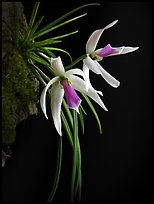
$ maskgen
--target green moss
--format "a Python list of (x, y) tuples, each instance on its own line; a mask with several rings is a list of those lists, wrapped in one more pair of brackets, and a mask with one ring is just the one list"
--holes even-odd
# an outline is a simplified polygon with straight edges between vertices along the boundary
[(26, 119), (29, 114), (29, 104), (36, 104), (37, 100), (37, 91), (35, 90), (34, 83), (34, 77), (31, 71), (30, 72), (30, 67), (28, 67), (20, 53), (13, 47), (14, 46), (10, 44), (6, 46), (5, 51), (5, 56), (3, 60), (2, 83), (2, 139), (4, 144), (10, 145), (13, 143), (16, 137), (16, 133), (15, 129), (17, 124), (24, 119)]

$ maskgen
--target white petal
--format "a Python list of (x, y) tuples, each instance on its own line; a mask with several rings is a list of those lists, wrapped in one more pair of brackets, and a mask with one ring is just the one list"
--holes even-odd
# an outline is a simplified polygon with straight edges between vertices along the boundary
[(99, 29), (101, 30), (97, 30), (92, 33), (88, 40), (86, 44), (86, 53), (90, 53), (94, 51), (95, 50), (99, 40), (102, 34), (103, 30), (104, 29)]
[(46, 112), (46, 94), (49, 87), (59, 79), (59, 77), (53, 77), (55, 78), (51, 79), (43, 90), (41, 94), (40, 100), (40, 104), (43, 112), (44, 113), (46, 118), (48, 119)]
[(99, 68), (102, 76), (109, 84), (115, 88), (117, 88), (120, 84), (121, 83), (117, 80), (106, 71), (97, 61), (94, 61)]
[(83, 67), (83, 71), (86, 77), (89, 79), (89, 69), (85, 64), (84, 62)]
[(110, 28), (115, 25), (118, 21), (119, 20), (115, 20), (109, 24), (105, 27), (104, 26), (103, 30)]
[(83, 61), (83, 62), (85, 65), (87, 67), (92, 71), (97, 74), (101, 74), (100, 70), (94, 61), (95, 60), (92, 60), (87, 54), (87, 56)]
[(71, 84), (74, 89), (82, 93), (86, 92), (87, 91), (86, 88), (86, 82), (77, 76), (73, 75), (71, 75), (69, 79), (70, 79)]
[(98, 104), (106, 111), (108, 111), (103, 102), (97, 93), (97, 92), (91, 85), (88, 90), (86, 90), (85, 85), (84, 79), (83, 81), (81, 78), (80, 78), (76, 76), (72, 75), (73, 76), (70, 76), (72, 87), (76, 90), (87, 95), (91, 98)]
[(95, 51), (97, 44), (101, 36), (104, 31), (105, 30), (112, 27), (114, 25), (119, 21), (117, 20), (113, 21), (113, 22), (109, 24), (105, 27), (102, 29), (94, 31), (89, 38), (86, 44), (86, 51), (88, 54), (94, 51)]
[[(89, 68), (84, 64), (83, 65), (83, 71), (86, 77), (86, 81), (85, 79), (86, 85), (86, 89), (87, 91), (90, 86), (92, 87), (91, 83), (90, 82), (89, 72)], [(103, 95), (104, 94), (100, 91), (94, 90), (101, 95), (102, 97)]]
[(140, 47), (126, 47), (124, 46), (122, 50), (119, 54), (124, 54), (135, 51)]
[(69, 78), (70, 75), (75, 75), (73, 74), (79, 75), (84, 77), (84, 74), (82, 70), (77, 68), (73, 68), (75, 69), (71, 69), (65, 72), (65, 76)]
[(97, 93), (99, 92), (97, 91), (92, 87), (91, 86), (88, 90), (88, 91), (87, 95), (91, 98), (98, 104), (106, 111), (108, 111), (108, 110), (105, 106), (103, 102)]
[(82, 76), (84, 79), (86, 83), (86, 89), (88, 89), (88, 81), (89, 81), (87, 77), (82, 70), (75, 68), (76, 69), (72, 69), (66, 72), (65, 75), (65, 76), (69, 78), (70, 76), (75, 74), (78, 75)]
[(51, 89), (51, 110), (54, 123), (56, 129), (60, 136), (62, 136), (61, 125), (61, 119), (60, 115), (61, 109), (62, 100), (64, 95), (64, 90), (59, 84), (59, 82), (55, 82), (57, 83), (54, 83)]
[(64, 67), (62, 63), (62, 61), (60, 57), (60, 56), (56, 58), (51, 58), (51, 62), (50, 60), (51, 64), (52, 68), (53, 66), (54, 73), (58, 76), (63, 76), (65, 72)]
[(136, 51), (139, 47), (129, 47), (121, 46), (123, 47), (118, 47), (116, 48), (117, 50), (118, 51), (107, 56), (105, 57), (118, 55), (125, 54), (126, 54), (130, 52)]
[(89, 73), (89, 69), (85, 64), (84, 62), (83, 65), (83, 70), (85, 77), (86, 89), (87, 91), (90, 85)]

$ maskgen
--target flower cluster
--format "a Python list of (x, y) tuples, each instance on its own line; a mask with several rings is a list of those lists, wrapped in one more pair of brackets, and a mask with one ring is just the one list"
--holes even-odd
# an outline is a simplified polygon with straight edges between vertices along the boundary
[[(51, 114), (55, 128), (58, 134), (57, 141), (57, 157), (55, 171), (55, 175), (48, 200), (50, 203), (53, 199), (58, 187), (61, 171), (62, 161), (63, 133), (65, 132), (71, 148), (72, 154), (68, 154), (72, 165), (70, 189), (70, 201), (73, 202), (77, 200), (81, 201), (82, 181), (82, 169), (80, 141), (79, 133), (79, 127), (80, 127), (83, 135), (85, 129), (84, 116), (87, 114), (82, 102), (85, 101), (97, 122), (99, 129), (101, 135), (102, 132), (101, 123), (97, 113), (93, 105), (93, 101), (99, 105), (104, 111), (108, 111), (108, 110), (102, 99), (103, 94), (100, 90), (96, 90), (90, 79), (90, 72), (92, 72), (103, 77), (105, 81), (115, 88), (117, 88), (121, 83), (116, 79), (102, 67), (101, 62), (104, 58), (124, 54), (135, 51), (139, 48), (126, 46), (114, 47), (109, 44), (103, 47), (97, 48), (98, 42), (104, 31), (114, 26), (119, 20), (115, 20), (102, 29), (95, 30), (89, 37), (85, 46), (85, 53), (76, 59), (75, 60), (69, 52), (57, 46), (65, 38), (78, 32), (78, 30), (71, 32), (59, 34), (56, 36), (54, 31), (75, 21), (84, 17), (87, 13), (70, 18), (69, 16), (86, 7), (100, 5), (99, 3), (89, 3), (78, 7), (66, 13), (42, 27), (40, 26), (44, 16), (37, 18), (40, 2), (35, 2), (29, 22), (28, 21), (22, 30), (18, 24), (20, 21), (15, 21), (15, 30), (12, 37), (15, 42), (12, 43), (15, 53), (21, 52), (18, 57), (22, 63), (17, 62), (23, 70), (24, 63), (26, 76), (33, 76), (38, 85), (43, 85), (43, 90), (41, 90), (41, 95), (39, 96), (40, 106), (46, 118), (48, 119), (47, 106), (46, 99), (48, 95), (50, 99)], [(25, 91), (28, 102), (36, 91), (34, 86), (30, 92)], [(69, 63), (65, 67), (63, 55), (69, 57)], [(26, 89), (31, 85), (24, 83), (21, 88)], [(24, 104), (26, 103), (24, 93), (23, 96)], [(18, 94), (20, 89), (17, 85)], [(22, 108), (26, 106), (21, 103)], [(57, 54), (56, 52), (64, 54), (65, 55)], [(10, 87), (14, 88), (14, 83)], [(22, 81), (21, 79), (19, 85), (21, 85)], [(63, 29), (63, 31), (67, 31), (67, 29)], [(47, 37), (46, 34), (50, 34)], [(78, 66), (79, 63), (81, 67)], [(8, 90), (10, 89), (6, 86)]]
[(77, 91), (83, 93), (89, 97), (102, 107), (106, 111), (108, 111), (102, 100), (99, 96), (103, 96), (102, 92), (94, 89), (90, 81), (89, 74), (90, 70), (96, 74), (100, 75), (104, 78), (107, 83), (116, 88), (120, 85), (120, 82), (108, 73), (98, 62), (102, 60), (102, 59), (106, 57), (124, 54), (135, 51), (139, 47), (131, 47), (125, 46), (117, 47), (113, 47), (109, 44), (102, 48), (96, 49), (99, 40), (102, 34), (106, 29), (110, 28), (116, 24), (119, 20), (116, 20), (111, 23), (102, 29), (96, 30), (91, 34), (87, 42), (86, 47), (86, 54), (83, 60), (83, 65), (82, 69), (76, 68), (65, 71), (65, 69), (60, 56), (55, 58), (51, 58), (50, 62), (52, 67), (54, 71), (55, 77), (50, 80), (42, 92), (40, 100), (40, 104), (42, 109), (47, 119), (46, 106), (46, 94), (49, 87), (51, 86), (51, 110), (54, 123), (56, 129), (60, 136), (62, 135), (61, 118), (61, 109), (62, 101), (65, 94), (68, 107), (71, 109), (75, 109), (79, 114), (78, 108), (82, 101), (76, 92)]

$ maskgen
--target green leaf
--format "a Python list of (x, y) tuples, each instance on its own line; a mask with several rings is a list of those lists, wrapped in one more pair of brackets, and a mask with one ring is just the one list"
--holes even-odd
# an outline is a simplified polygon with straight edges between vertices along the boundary
[(80, 108), (83, 112), (86, 116), (87, 114), (82, 105), (80, 103)]
[(40, 83), (44, 86), (46, 86), (46, 82), (45, 81), (40, 74), (38, 70), (34, 68), (35, 66), (33, 63), (32, 69), (34, 69), (34, 72), (36, 76)]
[(77, 30), (60, 36), (53, 37), (52, 39), (55, 40), (62, 38), (64, 38), (77, 33), (79, 31)]
[(33, 39), (35, 39), (52, 31), (58, 28), (67, 24), (80, 18), (85, 16), (86, 14), (87, 16), (86, 12), (85, 14), (78, 16), (69, 20), (57, 25), (53, 27), (48, 28), (49, 26), (49, 25), (44, 28), (40, 30), (35, 34), (34, 33)]
[(37, 62), (39, 62), (39, 63), (44, 65), (48, 67), (49, 65), (50, 67), (50, 64), (42, 58), (34, 53), (32, 55), (30, 52), (29, 56), (31, 59)]
[(34, 61), (39, 63), (45, 66), (45, 67), (54, 77), (54, 73), (52, 69), (51, 65), (42, 58), (34, 53), (29, 53), (29, 58)]
[(70, 54), (65, 50), (59, 48), (51, 47), (43, 47), (47, 50), (50, 50), (62, 52), (69, 56), (71, 62), (72, 62), (72, 58)]
[(50, 194), (48, 200), (48, 202), (51, 202), (53, 199), (57, 189), (59, 182), (60, 175), (61, 171), (62, 155), (62, 137), (58, 135), (58, 146), (57, 150), (58, 148), (57, 156), (57, 160), (56, 171), (54, 179), (54, 181), (51, 193)]
[(69, 108), (68, 107), (65, 101), (65, 99), (63, 99), (63, 105), (65, 110), (70, 122), (72, 129), (73, 127), (73, 118)]
[(24, 42), (25, 44), (27, 40), (28, 41), (30, 33), (31, 33), (32, 28), (35, 21), (38, 10), (40, 3), (41, 2), (36, 2), (34, 5), (34, 6), (31, 16), (27, 31), (27, 32), (24, 39)]
[(84, 124), (84, 120), (82, 112), (82, 109), (79, 105), (79, 114), (80, 112), (79, 117), (80, 121), (82, 130), (82, 134), (84, 134), (84, 126), (85, 128)]
[(73, 148), (73, 136), (69, 125), (64, 114), (62, 110), (61, 111), (61, 115), (63, 124), (68, 137), (70, 143)]
[(44, 40), (31, 43), (30, 46), (31, 44), (31, 48), (35, 48), (38, 47), (36, 48), (42, 47), (48, 45), (54, 44), (62, 42), (61, 40), (54, 40), (51, 38)]
[(94, 107), (90, 100), (89, 99), (86, 95), (82, 93), (83, 96), (85, 100), (91, 109), (94, 115), (99, 127), (100, 133), (101, 135), (102, 133), (102, 129), (101, 125), (97, 112), (96, 112)]
[[(48, 56), (53, 57), (55, 58), (56, 56), (53, 52), (49, 51), (52, 50), (52, 49), (48, 49), (48, 47), (40, 47), (40, 49), (39, 47), (40, 51), (42, 51), (48, 55)], [(53, 50), (54, 50), (55, 49), (53, 49)]]
[[(68, 12), (57, 19), (53, 21), (46, 26), (40, 30), (40, 33), (54, 26), (62, 21), (69, 16), (78, 11), (84, 8), (89, 6), (93, 6), (100, 5), (99, 3), (88, 3), (90, 4), (86, 4), (78, 7)], [(37, 35), (36, 36), (37, 38)]]
[(29, 35), (29, 40), (33, 40), (30, 38), (33, 38), (33, 34), (34, 34), (41, 23), (44, 17), (43, 15), (35, 24), (31, 31)]
[(74, 142), (73, 149), (73, 158), (72, 171), (71, 186), (71, 200), (69, 201), (73, 202), (74, 200), (75, 187), (76, 185), (75, 186), (76, 175), (77, 171), (76, 173), (78, 161), (78, 153), (77, 155), (78, 149), (77, 143), (78, 133), (78, 122), (77, 113), (74, 109), (73, 111), (73, 115), (74, 127), (74, 139), (73, 144)]
[(69, 65), (68, 65), (64, 68), (67, 69), (71, 68), (76, 64), (83, 60), (85, 58), (86, 58), (87, 55), (85, 54), (81, 56), (75, 60)]
[[(44, 72), (42, 72), (39, 67), (36, 66), (32, 61), (30, 62), (34, 68), (36, 72), (37, 71), (37, 77), (45, 87), (46, 86), (46, 82), (49, 82), (50, 81), (50, 78)], [(44, 80), (46, 80), (44, 81)], [(45, 82), (45, 81), (47, 81)], [(43, 77), (43, 78), (42, 77)], [(43, 81), (42, 81), (43, 80)], [(43, 83), (42, 82), (43, 82)]]
[(79, 138), (77, 138), (77, 143), (78, 157), (77, 172), (77, 180), (76, 178), (77, 182), (76, 183), (75, 194), (77, 197), (77, 191), (79, 194), (79, 202), (81, 199), (81, 193), (82, 183), (82, 179), (81, 164), (81, 152)]

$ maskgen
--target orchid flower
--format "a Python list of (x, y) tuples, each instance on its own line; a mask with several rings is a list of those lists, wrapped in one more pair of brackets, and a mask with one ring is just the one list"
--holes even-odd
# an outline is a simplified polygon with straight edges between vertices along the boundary
[(115, 20), (104, 28), (99, 30), (94, 31), (89, 38), (86, 45), (86, 51), (87, 55), (85, 59), (83, 61), (84, 67), (83, 65), (83, 70), (86, 76), (90, 75), (89, 74), (89, 69), (95, 73), (98, 74), (102, 75), (103, 78), (112, 86), (116, 88), (120, 85), (120, 82), (117, 80), (106, 71), (98, 62), (99, 61), (100, 61), (105, 57), (119, 55), (128, 53), (136, 50), (140, 47), (129, 47), (125, 46), (117, 47), (113, 47), (109, 44), (108, 43), (105, 47), (98, 49), (96, 49), (96, 47), (100, 38), (102, 34), (106, 29), (110, 28), (115, 25), (118, 21), (119, 20)]
[(79, 113), (78, 108), (81, 102), (80, 98), (77, 94), (75, 90), (76, 90), (85, 94), (91, 98), (97, 103), (106, 111), (107, 111), (107, 109), (98, 94), (102, 95), (102, 92), (98, 91), (95, 90), (89, 82), (89, 87), (87, 90), (86, 81), (75, 75), (83, 76), (81, 77), (85, 78), (83, 71), (77, 68), (71, 69), (67, 71), (65, 71), (63, 64), (60, 57), (56, 57), (58, 58), (52, 58), (51, 61), (51, 65), (53, 69), (56, 76), (50, 80), (43, 90), (40, 99), (40, 103), (42, 110), (45, 115), (46, 118), (48, 119), (46, 112), (46, 95), (47, 91), (52, 84), (51, 91), (51, 110), (54, 123), (56, 129), (60, 136), (62, 136), (61, 125), (61, 117), (60, 117), (62, 101), (64, 96), (65, 95), (68, 107), (72, 109), (75, 109)]

